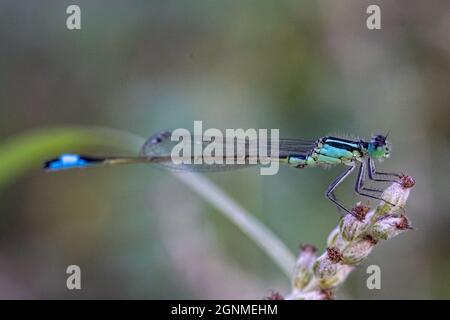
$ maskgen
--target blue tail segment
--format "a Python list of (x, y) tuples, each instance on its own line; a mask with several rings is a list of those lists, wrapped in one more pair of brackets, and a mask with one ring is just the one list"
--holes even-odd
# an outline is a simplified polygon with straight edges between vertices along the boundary
[(103, 158), (98, 158), (86, 156), (75, 154), (64, 154), (59, 157), (45, 162), (44, 166), (44, 170), (53, 171), (76, 168), (84, 168), (92, 166), (92, 165), (101, 164), (107, 159)]

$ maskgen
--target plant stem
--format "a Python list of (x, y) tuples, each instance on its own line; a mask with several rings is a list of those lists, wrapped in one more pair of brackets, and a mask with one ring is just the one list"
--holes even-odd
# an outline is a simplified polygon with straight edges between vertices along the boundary
[[(115, 129), (100, 127), (91, 127), (69, 126), (56, 128), (43, 128), (13, 137), (0, 144), (0, 155), (2, 159), (2, 164), (0, 172), (0, 187), (6, 185), (16, 177), (31, 169), (41, 166), (43, 161), (57, 153), (94, 146), (119, 148), (136, 154), (147, 139), (131, 133)], [(250, 213), (238, 204), (219, 187), (201, 174), (184, 172), (172, 172), (174, 176), (197, 193), (205, 200), (211, 204), (240, 229), (262, 249), (280, 268), (290, 278), (295, 262), (295, 257), (277, 236)]]

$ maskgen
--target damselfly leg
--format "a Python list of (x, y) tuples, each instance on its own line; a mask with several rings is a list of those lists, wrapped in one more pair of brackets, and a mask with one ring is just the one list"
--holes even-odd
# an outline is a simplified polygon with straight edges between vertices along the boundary
[(400, 178), (403, 177), (399, 174), (395, 173), (390, 173), (386, 172), (376, 171), (375, 165), (373, 159), (369, 158), (367, 159), (368, 175), (370, 180), (380, 182), (393, 182), (398, 183), (400, 182), (396, 179), (382, 179), (376, 178), (376, 175), (380, 175), (390, 177)]
[(377, 193), (381, 193), (384, 191), (379, 189), (368, 188), (364, 186), (364, 183), (366, 179), (366, 171), (365, 164), (366, 163), (362, 162), (359, 168), (357, 181), (355, 185), (355, 189), (356, 188), (359, 190), (363, 190), (369, 192)]
[(339, 185), (341, 183), (348, 177), (355, 168), (355, 164), (353, 164), (347, 169), (332, 182), (329, 186), (325, 194), (327, 198), (331, 201), (339, 208), (352, 215), (356, 217), (355, 213), (354, 213), (348, 209), (337, 200), (335, 194), (334, 196), (334, 191)]
[(369, 194), (370, 193), (362, 192), (361, 190), (372, 192), (381, 192), (381, 190), (365, 188), (364, 185), (364, 180), (365, 176), (366, 166), (365, 162), (363, 162), (359, 164), (359, 166), (358, 173), (355, 185), (355, 192), (363, 196), (374, 199), (386, 202), (390, 205), (395, 206), (395, 204), (393, 204), (385, 200), (380, 197)]
[[(353, 164), (340, 175), (331, 183), (326, 192), (326, 197), (335, 204), (338, 208), (338, 210), (342, 212), (342, 210), (356, 217), (354, 212), (348, 209), (342, 204), (338, 201), (334, 193), (335, 189), (350, 175), (355, 168), (357, 164)], [(363, 163), (359, 164), (358, 173), (355, 185), (355, 192), (362, 196), (386, 202), (390, 205), (394, 206), (396, 205), (389, 202), (378, 196), (367, 193), (367, 192), (371, 192), (380, 193), (383, 191), (377, 189), (373, 189), (364, 187), (364, 180), (366, 172), (366, 162), (361, 162)]]

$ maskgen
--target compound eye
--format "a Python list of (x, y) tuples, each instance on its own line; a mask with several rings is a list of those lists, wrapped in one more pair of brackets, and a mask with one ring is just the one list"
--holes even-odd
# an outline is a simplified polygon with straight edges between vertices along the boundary
[(374, 143), (376, 146), (377, 147), (382, 147), (386, 145), (386, 137), (382, 135), (376, 135), (374, 138)]

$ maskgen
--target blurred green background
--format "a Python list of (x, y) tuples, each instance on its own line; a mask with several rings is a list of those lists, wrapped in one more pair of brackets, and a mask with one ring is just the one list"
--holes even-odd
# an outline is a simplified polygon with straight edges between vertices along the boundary
[[(263, 298), (271, 288), (286, 294), (290, 281), (261, 250), (218, 212), (164, 170), (141, 165), (48, 174), (41, 171), (42, 161), (63, 151), (100, 153), (117, 152), (113, 149), (84, 147), (89, 138), (50, 130), (75, 125), (107, 126), (147, 136), (162, 129), (192, 128), (194, 120), (203, 120), (206, 127), (227, 128), (279, 128), (281, 137), (316, 138), (333, 132), (364, 137), (389, 131), (393, 149), (391, 158), (379, 166), (388, 171), (404, 171), (418, 180), (406, 210), (416, 229), (380, 245), (363, 265), (352, 274), (337, 295), (341, 298), (363, 299), (398, 298), (450, 298), (450, 201), (449, 197), (450, 145), (449, 107), (450, 95), (450, 3), (446, 1), (363, 1), (359, 0), (213, 1), (0, 1), (0, 153), (3, 157), (0, 178), (0, 298)], [(282, 168), (277, 176), (260, 176), (257, 168), (208, 176), (271, 229), (296, 253), (299, 243), (311, 243), (323, 250), (328, 233), (340, 218), (332, 204), (323, 197), (324, 190), (342, 168), (307, 170)], [(66, 287), (66, 267), (72, 263), (82, 267), (82, 291), (69, 291)], [(367, 5), (379, 4), (382, 16), (382, 30), (371, 31), (366, 28)], [(365, 269), (368, 264), (380, 265), (382, 290), (367, 290)], [(81, 8), (82, 30), (66, 30), (67, 5), (78, 4)], [(337, 193), (349, 205), (356, 201), (350, 180)]]

